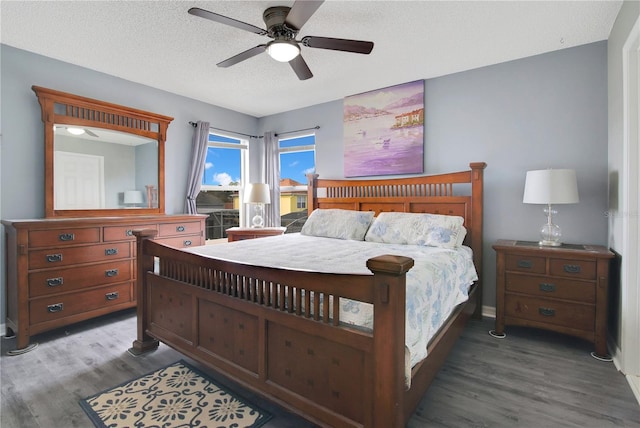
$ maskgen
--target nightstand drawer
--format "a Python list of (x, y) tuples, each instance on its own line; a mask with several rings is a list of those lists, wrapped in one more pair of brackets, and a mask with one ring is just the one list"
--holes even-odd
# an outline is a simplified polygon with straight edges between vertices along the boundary
[(531, 295), (535, 297), (564, 299), (578, 301), (588, 303), (595, 303), (596, 299), (596, 288), (594, 283), (583, 281), (579, 281), (539, 275), (527, 275), (509, 272), (511, 273), (506, 273), (506, 289), (510, 292), (516, 292)]
[(529, 273), (533, 273), (546, 274), (546, 258), (542, 257), (514, 254), (508, 254), (506, 257), (506, 271), (517, 271)]
[(520, 296), (506, 293), (505, 311), (506, 317), (510, 317), (569, 327), (575, 329), (589, 331), (593, 331), (595, 324), (595, 309), (593, 305), (563, 302), (555, 300)]
[(575, 260), (565, 259), (554, 259), (556, 258), (550, 260), (550, 274), (560, 276), (575, 278), (588, 279), (592, 280), (596, 278), (596, 262), (594, 261)]

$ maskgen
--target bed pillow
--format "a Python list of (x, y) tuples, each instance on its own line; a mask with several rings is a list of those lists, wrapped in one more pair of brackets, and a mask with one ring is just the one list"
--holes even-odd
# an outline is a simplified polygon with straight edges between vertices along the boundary
[(365, 236), (365, 241), (385, 243), (430, 246), (445, 248), (456, 248), (460, 246), (466, 234), (466, 230), (463, 225), (464, 219), (459, 216), (454, 216), (431, 214), (395, 212), (382, 212), (376, 217)]
[(301, 234), (306, 235), (351, 240), (364, 240), (365, 235), (374, 217), (374, 212), (370, 211), (359, 211), (339, 209), (315, 209), (302, 227)]

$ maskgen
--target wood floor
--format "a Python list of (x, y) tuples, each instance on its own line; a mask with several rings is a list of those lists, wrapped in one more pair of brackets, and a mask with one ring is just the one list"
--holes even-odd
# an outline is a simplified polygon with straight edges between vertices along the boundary
[[(494, 324), (489, 319), (470, 323), (407, 426), (414, 427), (640, 427), (640, 407), (623, 375), (617, 372), (613, 363), (598, 362), (590, 356), (591, 346), (586, 342), (553, 333), (515, 327), (507, 328), (507, 339), (494, 339), (486, 333)], [(157, 351), (136, 358), (126, 352), (135, 336), (135, 311), (125, 311), (34, 337), (39, 344), (35, 350), (19, 356), (7, 356), (6, 351), (15, 348), (15, 339), (2, 339), (1, 374), (1, 412), (0, 425), (4, 428), (51, 428), (92, 427), (91, 423), (77, 402), (81, 399), (176, 361), (182, 358), (207, 372), (211, 372), (162, 344)], [(302, 428), (313, 426), (256, 396), (246, 395), (271, 412), (275, 415), (265, 428)], [(229, 380), (217, 377), (218, 382), (229, 384)]]

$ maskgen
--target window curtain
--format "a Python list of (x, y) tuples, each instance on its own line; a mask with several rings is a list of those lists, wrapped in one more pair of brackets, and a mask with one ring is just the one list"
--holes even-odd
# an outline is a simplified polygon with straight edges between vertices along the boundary
[(274, 132), (270, 131), (264, 134), (265, 156), (265, 182), (271, 190), (271, 203), (265, 206), (264, 218), (266, 227), (281, 227), (280, 206), (280, 174), (279, 161), (278, 140)]
[(192, 153), (191, 162), (186, 199), (185, 210), (187, 214), (197, 214), (196, 200), (201, 188), (206, 156), (207, 152), (209, 129), (209, 122), (198, 121), (195, 126), (192, 141)]

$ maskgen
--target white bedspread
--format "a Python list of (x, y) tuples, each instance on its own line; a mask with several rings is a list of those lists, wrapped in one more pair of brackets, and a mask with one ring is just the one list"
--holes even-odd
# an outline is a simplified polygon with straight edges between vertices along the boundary
[[(185, 251), (221, 259), (261, 266), (332, 273), (371, 274), (366, 265), (367, 259), (381, 255), (390, 254), (411, 257), (416, 264), (407, 274), (406, 325), (406, 345), (410, 354), (411, 367), (427, 356), (427, 343), (448, 317), (455, 306), (467, 300), (469, 287), (477, 278), (470, 247), (462, 247), (456, 250), (413, 245), (400, 245), (307, 236), (294, 233), (280, 236), (238, 241), (225, 244), (194, 247)], [(369, 328), (373, 328), (373, 306), (369, 304), (342, 299), (340, 321)]]

